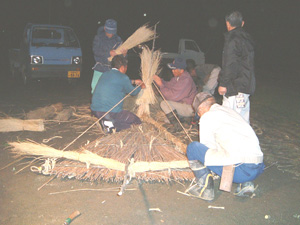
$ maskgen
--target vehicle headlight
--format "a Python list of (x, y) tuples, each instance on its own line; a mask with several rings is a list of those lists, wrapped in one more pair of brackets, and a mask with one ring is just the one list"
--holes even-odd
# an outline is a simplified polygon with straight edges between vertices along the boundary
[(42, 64), (43, 62), (43, 56), (39, 56), (33, 55), (31, 57), (31, 64)]
[(81, 57), (79, 56), (73, 56), (72, 59), (72, 64), (76, 64), (77, 65), (81, 63)]

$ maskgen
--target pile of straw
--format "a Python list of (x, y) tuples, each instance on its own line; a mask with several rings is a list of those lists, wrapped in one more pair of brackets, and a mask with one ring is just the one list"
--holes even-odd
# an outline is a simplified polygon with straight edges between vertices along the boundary
[(154, 104), (156, 101), (155, 95), (152, 86), (153, 79), (153, 75), (160, 73), (160, 69), (159, 67), (161, 59), (161, 54), (159, 50), (152, 52), (146, 45), (140, 55), (141, 59), (141, 65), (142, 79), (144, 83), (146, 86), (146, 88), (141, 90), (137, 99), (136, 103), (139, 107), (138, 106), (137, 114), (138, 116), (142, 116), (144, 114), (148, 116), (150, 116), (150, 111), (149, 104)]
[(30, 111), (26, 114), (26, 118), (29, 119), (48, 119), (52, 118), (59, 112), (63, 110), (63, 106), (62, 103), (57, 103), (52, 105), (38, 108), (34, 110)]
[(40, 119), (32, 120), (25, 120), (14, 118), (9, 117), (4, 119), (0, 119), (0, 132), (11, 132), (27, 130), (28, 131), (36, 131), (40, 132), (45, 130), (44, 125), (44, 121)]
[[(153, 27), (149, 27), (146, 23), (146, 25), (144, 25), (138, 29), (122, 44), (115, 50), (117, 54), (123, 54), (121, 53), (125, 50), (128, 50), (138, 45), (149, 41), (152, 40), (157, 37), (156, 34), (156, 33)], [(111, 61), (113, 57), (109, 57), (108, 60)]]
[(58, 113), (57, 114), (53, 119), (61, 122), (64, 121), (68, 121), (72, 116), (75, 111), (75, 109), (71, 107), (69, 107), (64, 109)]
[(160, 133), (156, 127), (148, 123), (134, 126), (129, 129), (97, 139), (78, 151), (60, 151), (47, 146), (31, 143), (8, 143), (13, 147), (11, 151), (18, 155), (32, 155), (41, 156), (45, 158), (65, 158), (61, 162), (57, 162), (54, 168), (51, 168), (51, 174), (64, 178), (75, 178), (81, 180), (97, 181), (101, 180), (118, 182), (123, 180), (125, 173), (129, 174), (139, 180), (149, 181), (168, 182), (173, 179), (179, 181), (189, 180), (193, 179), (193, 174), (190, 169), (186, 156), (175, 150), (175, 147), (173, 143), (163, 138), (164, 134)]

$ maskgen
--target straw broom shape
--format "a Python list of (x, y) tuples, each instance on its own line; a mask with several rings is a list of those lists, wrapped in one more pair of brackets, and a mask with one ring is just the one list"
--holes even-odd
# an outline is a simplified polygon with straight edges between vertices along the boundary
[[(146, 23), (146, 25), (144, 25), (138, 29), (122, 44), (115, 50), (118, 55), (121, 54), (124, 50), (128, 50), (138, 45), (146, 42), (152, 40), (157, 37), (156, 34), (155, 29), (154, 31), (153, 27), (149, 27)], [(111, 61), (113, 57), (109, 57), (108, 60)]]
[(136, 101), (136, 103), (139, 107), (138, 106), (137, 114), (140, 118), (143, 114), (150, 116), (150, 111), (149, 104), (153, 104), (156, 102), (156, 98), (153, 89), (152, 90), (153, 75), (158, 74), (160, 71), (159, 65), (160, 65), (161, 58), (161, 54), (159, 50), (153, 52), (147, 47), (149, 46), (145, 46), (141, 54), (140, 53), (141, 61), (141, 65), (142, 79), (144, 83), (147, 87), (141, 91)]
[[(103, 166), (110, 169), (118, 171), (125, 171), (126, 164), (115, 159), (107, 158), (102, 157), (97, 154), (87, 150), (77, 151), (61, 151), (45, 145), (28, 142), (21, 142), (23, 143), (15, 142), (10, 142), (9, 145), (13, 147), (11, 150), (14, 154), (23, 156), (25, 155), (42, 156), (45, 158), (63, 158), (77, 161), (85, 163), (89, 165), (91, 164), (96, 165)], [(177, 160), (168, 162), (152, 162), (140, 161), (132, 164), (130, 169), (132, 173), (140, 172), (153, 171), (158, 171), (166, 169), (179, 168), (188, 168), (189, 166), (187, 161), (182, 159)]]
[(43, 131), (45, 130), (44, 126), (44, 122), (42, 119), (28, 120), (24, 120), (8, 117), (10, 118), (0, 119), (0, 132), (6, 132), (21, 131), (25, 130), (30, 131)]
[[(85, 146), (84, 149), (99, 156), (118, 161), (118, 162), (128, 166), (128, 174), (138, 180), (161, 182), (168, 182), (173, 179), (178, 180), (190, 180), (194, 178), (193, 174), (190, 170), (186, 156), (176, 149), (174, 149), (174, 144), (165, 138), (163, 134), (154, 126), (148, 123), (141, 123), (143, 124), (133, 126), (126, 130), (118, 132), (114, 134), (99, 138)], [(124, 171), (112, 169), (109, 167), (104, 167), (99, 164), (90, 165), (89, 168), (83, 163), (77, 160), (76, 161), (67, 159), (57, 163), (51, 173), (63, 178), (75, 178), (79, 180), (88, 180), (93, 181), (102, 180), (116, 182), (123, 180), (126, 172)], [(132, 164), (131, 159), (134, 159)]]

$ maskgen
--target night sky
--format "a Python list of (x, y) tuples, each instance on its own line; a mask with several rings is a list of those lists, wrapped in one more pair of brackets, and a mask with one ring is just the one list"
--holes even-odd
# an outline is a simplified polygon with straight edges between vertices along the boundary
[(256, 43), (256, 60), (258, 66), (284, 66), (288, 67), (299, 63), (300, 55), (300, 0), (196, 0), (103, 0), (2, 0), (0, 9), (1, 53), (2, 64), (6, 62), (8, 49), (12, 47), (18, 47), (21, 34), (26, 23), (45, 23), (66, 25), (72, 27), (78, 36), (83, 49), (85, 63), (94, 64), (91, 51), (92, 41), (100, 22), (102, 23), (109, 18), (115, 18), (118, 22), (118, 33), (124, 41), (138, 28), (147, 22), (151, 25), (158, 23), (157, 30), (159, 37), (156, 42), (156, 48), (165, 51), (172, 51), (176, 52), (178, 40), (182, 38), (190, 38), (195, 40), (205, 54), (207, 62), (220, 64), (224, 37), (225, 28), (224, 15), (233, 10), (238, 10), (242, 12), (245, 22), (245, 28), (253, 37)]

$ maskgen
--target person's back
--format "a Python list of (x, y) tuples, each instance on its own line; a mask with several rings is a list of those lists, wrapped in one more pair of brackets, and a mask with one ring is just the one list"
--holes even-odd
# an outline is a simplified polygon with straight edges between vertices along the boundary
[(216, 151), (221, 152), (225, 151), (230, 154), (226, 155), (218, 154), (214, 158), (214, 163), (217, 163), (218, 159), (222, 163), (226, 165), (226, 163), (230, 164), (239, 163), (255, 163), (260, 162), (263, 156), (259, 145), (259, 141), (254, 131), (250, 125), (235, 111), (227, 107), (222, 106), (218, 104), (215, 104), (211, 106), (210, 110), (201, 117), (200, 122), (201, 123), (200, 130), (200, 137), (201, 143), (212, 149), (216, 149)]
[[(133, 124), (140, 124), (141, 120), (137, 116), (131, 112), (123, 109), (123, 101), (126, 94), (134, 95), (138, 94), (141, 88), (145, 88), (145, 84), (140, 79), (131, 81), (126, 74), (127, 70), (127, 59), (122, 55), (117, 55), (113, 57), (111, 64), (112, 68), (109, 72), (104, 72), (96, 86), (95, 90), (93, 94), (91, 108), (92, 113), (98, 118), (103, 131), (106, 133), (111, 133), (115, 130), (118, 131), (129, 128)], [(132, 83), (139, 86), (135, 88)]]
[[(118, 103), (125, 95), (131, 91), (131, 86), (130, 88), (131, 82), (127, 75), (120, 72), (116, 69), (112, 69), (102, 74), (100, 78), (101, 82), (98, 82), (93, 95), (91, 109), (94, 111), (100, 111), (104, 112), (108, 111)], [(123, 107), (123, 102), (122, 102), (111, 111), (113, 112), (120, 112)]]

